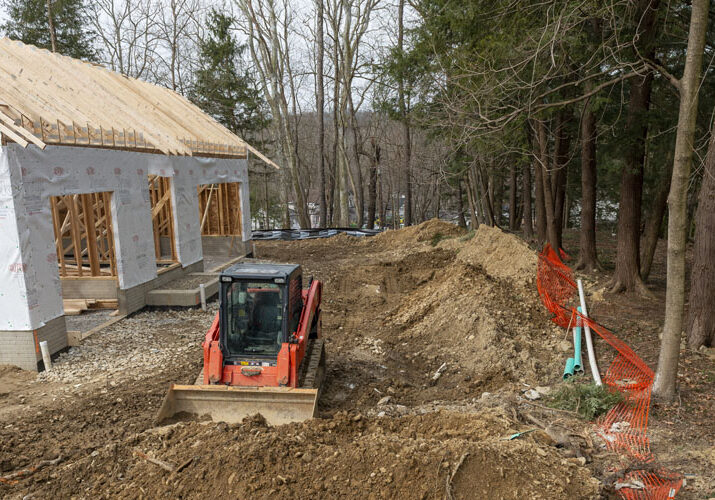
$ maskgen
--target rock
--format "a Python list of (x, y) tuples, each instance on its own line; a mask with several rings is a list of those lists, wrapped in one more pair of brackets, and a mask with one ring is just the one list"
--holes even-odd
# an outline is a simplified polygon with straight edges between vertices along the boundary
[(572, 344), (571, 342), (567, 340), (562, 340), (564, 341), (559, 342), (558, 346), (560, 351), (564, 352), (568, 352), (572, 350)]
[(538, 455), (543, 457), (547, 456), (547, 452), (541, 448), (536, 448), (536, 452)]
[(536, 400), (541, 398), (541, 394), (534, 389), (530, 389), (524, 392), (524, 397), (529, 400)]
[(392, 399), (392, 397), (390, 396), (385, 396), (378, 401), (377, 405), (380, 406), (386, 405), (389, 404)]
[(362, 419), (362, 415), (360, 414), (356, 414), (356, 415), (352, 417), (352, 421), (354, 422), (358, 422)]
[(584, 457), (576, 457), (572, 458), (568, 458), (567, 461), (572, 464), (583, 466), (586, 464), (586, 458)]
[(557, 443), (549, 434), (542, 430), (537, 430), (531, 434), (534, 439), (538, 442), (545, 445), (550, 446), (555, 446)]
[(445, 361), (437, 370), (432, 377), (432, 381), (437, 381), (441, 376), (447, 368), (447, 364)]

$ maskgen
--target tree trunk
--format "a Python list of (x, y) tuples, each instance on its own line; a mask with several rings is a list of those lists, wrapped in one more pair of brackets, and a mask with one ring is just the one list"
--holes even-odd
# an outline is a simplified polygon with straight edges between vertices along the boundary
[[(475, 197), (481, 200), (482, 204), (482, 210), (484, 223), (492, 227), (496, 225), (496, 223), (490, 194), (491, 190), (488, 178), (485, 176), (482, 168), (477, 166), (475, 175), (476, 177), (476, 183)], [(480, 196), (477, 194), (481, 188)]]
[(518, 230), (520, 221), (517, 217), (517, 172), (516, 167), (513, 163), (510, 168), (509, 193), (509, 222), (510, 230), (514, 231)]
[[(405, 216), (405, 225), (408, 226), (412, 225), (412, 190), (411, 167), (411, 136), (407, 113), (407, 108), (404, 89), (404, 76), (400, 74), (398, 80), (398, 98), (402, 122), (403, 146), (404, 150), (403, 165), (405, 179), (406, 193)], [(405, 0), (400, 0), (398, 10), (398, 52), (403, 55), (404, 27), (404, 14)]]
[(544, 245), (547, 239), (547, 227), (543, 183), (543, 169), (541, 165), (541, 155), (539, 141), (536, 132), (538, 126), (535, 121), (531, 121), (530, 125), (527, 130), (527, 135), (533, 152), (534, 162), (535, 206), (536, 232), (539, 245)]
[(380, 147), (375, 137), (371, 138), (372, 153), (369, 177), (368, 200), (367, 229), (373, 229), (374, 227), (376, 209), (377, 187), (377, 176), (380, 160)]
[(56, 32), (53, 19), (52, 12), (52, 0), (47, 0), (46, 5), (49, 31), (51, 44), (51, 50), (54, 54), (56, 51)]
[(554, 200), (552, 192), (552, 186), (548, 170), (548, 143), (547, 132), (545, 124), (542, 120), (536, 120), (537, 130), (537, 140), (539, 148), (539, 167), (541, 171), (541, 178), (543, 189), (543, 199), (545, 212), (546, 234), (549, 243), (557, 253), (560, 249), (554, 214)]
[(379, 208), (379, 223), (380, 228), (384, 228), (386, 223), (386, 205), (384, 201), (382, 177), (378, 166), (377, 175), (377, 204)]
[(460, 227), (467, 228), (466, 220), (464, 214), (464, 209), (463, 194), (462, 183), (461, 178), (457, 177), (457, 199), (458, 219), (458, 223)]
[(662, 222), (664, 217), (667, 206), (667, 200), (670, 188), (671, 178), (672, 172), (672, 163), (663, 174), (659, 184), (657, 193), (650, 210), (650, 216), (647, 221), (643, 239), (640, 274), (643, 281), (647, 280), (650, 273), (654, 255), (660, 234)]
[(533, 234), (532, 203), (531, 193), (532, 189), (531, 174), (531, 166), (529, 162), (524, 165), (522, 182), (523, 186), (523, 193), (522, 195), (523, 211), (524, 235), (527, 240), (533, 239)]
[[(592, 271), (600, 269), (600, 265), (597, 258), (596, 239), (596, 193), (597, 181), (596, 140), (597, 136), (596, 125), (596, 118), (589, 99), (585, 102), (581, 125), (581, 181), (582, 191), (580, 229), (580, 244), (579, 261), (574, 268)], [(587, 85), (586, 91), (590, 90), (591, 85)]]
[(317, 66), (316, 70), (317, 74), (317, 98), (318, 132), (319, 172), (320, 208), (320, 218), (319, 227), (328, 227), (326, 189), (325, 166), (325, 145), (324, 102), (325, 98), (324, 85), (324, 33), (323, 29), (324, 21), (324, 7), (323, 0), (316, 0), (317, 12)]
[(476, 230), (479, 225), (479, 219), (477, 207), (478, 205), (476, 191), (477, 193), (476, 183), (470, 178), (472, 177), (468, 172), (467, 181), (467, 192), (468, 200), (470, 211), (470, 221), (472, 230)]
[(559, 248), (563, 247), (562, 239), (565, 202), (568, 170), (567, 166), (571, 141), (571, 136), (567, 128), (572, 112), (570, 107), (559, 111), (554, 156), (554, 171), (552, 174), (553, 185), (552, 183), (554, 201), (553, 214), (554, 225), (557, 237)]
[(698, 199), (698, 206), (696, 214), (696, 229), (689, 301), (689, 315), (687, 321), (688, 346), (694, 350), (704, 345), (711, 347), (715, 344), (715, 291), (715, 127), (713, 127), (708, 150), (702, 184)]
[[(650, 295), (640, 276), (640, 231), (642, 190), (645, 155), (645, 143), (648, 128), (647, 121), (651, 92), (653, 75), (651, 71), (644, 76), (631, 79), (630, 88), (630, 96), (626, 126), (626, 135), (630, 140), (625, 153), (625, 164), (621, 173), (621, 178), (617, 235), (617, 244), (616, 267), (612, 283), (612, 292), (635, 291), (645, 295)], [(657, 34), (657, 12), (659, 0), (638, 0), (638, 12), (644, 13), (639, 18), (639, 27), (637, 45), (640, 52), (651, 61), (655, 54), (655, 38)]]
[(339, 36), (339, 27), (333, 25), (333, 34), (335, 41), (333, 44), (333, 69), (334, 67), (333, 91), (333, 170), (331, 178), (331, 206), (332, 210), (331, 225), (339, 225), (342, 217), (340, 199), (339, 188), (341, 181), (341, 172), (339, 166), (339, 151), (340, 127), (338, 115), (340, 96), (340, 75), (338, 45), (337, 40)]
[(358, 128), (357, 118), (352, 96), (348, 93), (348, 102), (349, 106), (351, 127), (353, 134), (353, 153), (355, 158), (356, 168), (356, 180), (354, 189), (355, 193), (355, 202), (357, 214), (357, 227), (363, 228), (365, 213), (365, 203), (363, 179), (362, 171), (360, 161), (361, 157), (360, 153), (362, 140)]
[[(669, 200), (667, 271), (667, 279), (665, 313), (665, 321), (657, 369), (653, 386), (653, 395), (667, 401), (673, 400), (676, 394), (677, 373), (681, 334), (683, 329), (683, 313), (685, 294), (685, 258), (687, 227), (687, 215), (686, 211), (688, 184), (693, 156), (699, 85), (708, 20), (709, 0), (693, 0), (692, 5), (687, 54), (683, 75), (680, 81), (680, 101), (673, 170)], [(710, 309), (703, 314), (712, 313)]]

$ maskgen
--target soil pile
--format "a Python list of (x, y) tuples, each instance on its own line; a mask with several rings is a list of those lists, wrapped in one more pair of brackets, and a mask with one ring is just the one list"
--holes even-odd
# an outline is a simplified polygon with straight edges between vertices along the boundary
[[(562, 458), (554, 448), (544, 448), (532, 436), (512, 441), (501, 439), (516, 431), (519, 425), (504, 413), (495, 411), (470, 414), (444, 412), (398, 418), (373, 418), (341, 412), (330, 419), (317, 420), (275, 428), (266, 426), (260, 416), (245, 419), (243, 424), (231, 426), (220, 423), (181, 423), (148, 431), (130, 438), (121, 446), (106, 446), (62, 470), (56, 480), (63, 494), (102, 498), (157, 497), (199, 498), (214, 497), (261, 498), (328, 498), (358, 496), (366, 498), (442, 498), (449, 492), (457, 498), (593, 498), (599, 489), (587, 469)], [(184, 466), (180, 472), (170, 473), (137, 456), (136, 450), (176, 466)], [(84, 481), (89, 473), (93, 476), (91, 484)]]
[(515, 236), (507, 234), (496, 228), (481, 226), (474, 237), (463, 244), (454, 262), (433, 278), (404, 297), (385, 322), (400, 328), (399, 338), (413, 346), (415, 359), (437, 355), (454, 375), (467, 378), (471, 385), (493, 390), (509, 382), (526, 381), (539, 384), (549, 382), (558, 371), (558, 356), (554, 356), (557, 338), (532, 283), (536, 268), (536, 254)]
[(463, 235), (466, 231), (458, 226), (438, 219), (432, 219), (415, 226), (411, 226), (397, 230), (387, 230), (373, 237), (366, 239), (366, 244), (370, 244), (386, 248), (409, 245), (416, 243), (429, 242), (439, 238), (449, 238)]
[(533, 288), (537, 270), (537, 255), (522, 239), (504, 232), (498, 228), (480, 225), (474, 237), (465, 244), (459, 253), (458, 260), (473, 267), (481, 268), (491, 277), (498, 280), (508, 281), (521, 286)]

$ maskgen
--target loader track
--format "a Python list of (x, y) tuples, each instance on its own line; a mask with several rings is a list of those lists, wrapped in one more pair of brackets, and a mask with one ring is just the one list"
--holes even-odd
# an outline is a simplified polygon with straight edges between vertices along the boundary
[(325, 372), (325, 364), (324, 339), (309, 339), (306, 348), (306, 354), (300, 370), (299, 379), (299, 387), (304, 388), (320, 388)]

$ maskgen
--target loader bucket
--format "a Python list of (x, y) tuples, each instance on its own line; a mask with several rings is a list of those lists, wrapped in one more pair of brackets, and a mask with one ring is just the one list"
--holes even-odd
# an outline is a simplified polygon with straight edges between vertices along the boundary
[(200, 416), (209, 415), (214, 422), (222, 421), (228, 423), (240, 423), (245, 417), (259, 413), (272, 425), (279, 425), (292, 422), (299, 422), (315, 417), (317, 409), (318, 389), (287, 388), (281, 387), (244, 387), (220, 385), (185, 385), (171, 384), (155, 420), (155, 426), (182, 414)]

